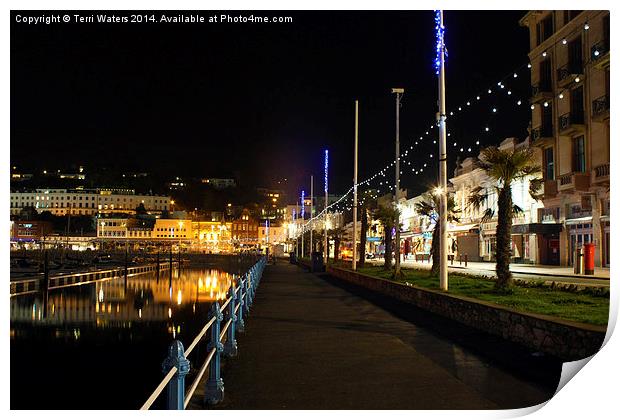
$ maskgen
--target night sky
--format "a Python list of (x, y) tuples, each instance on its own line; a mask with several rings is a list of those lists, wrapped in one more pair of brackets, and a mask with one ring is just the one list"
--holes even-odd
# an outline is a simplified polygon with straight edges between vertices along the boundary
[[(245, 185), (270, 186), (286, 176), (288, 193), (309, 187), (309, 174), (315, 174), (315, 190), (321, 188), (323, 148), (330, 148), (331, 192), (345, 192), (352, 184), (354, 100), (360, 99), (360, 181), (394, 159), (394, 100), (391, 87), (405, 87), (401, 117), (401, 143), (404, 150), (431, 125), (437, 109), (437, 81), (434, 71), (434, 23), (432, 11), (388, 12), (259, 12), (260, 15), (293, 16), (293, 23), (271, 24), (70, 24), (28, 25), (15, 22), (15, 15), (37, 15), (41, 12), (12, 12), (11, 31), (11, 164), (26, 169), (56, 168), (81, 163), (90, 169), (101, 166), (137, 171), (162, 172), (174, 176), (223, 176), (236, 174)], [(526, 12), (446, 11), (445, 15), (447, 51), (447, 95), (448, 109), (478, 93), (527, 62), (528, 32), (517, 23)], [(447, 120), (451, 139), (471, 146), (487, 122), (493, 130), (482, 142), (494, 144), (509, 136), (525, 137), (529, 118), (529, 107), (515, 108), (513, 99), (521, 97), (526, 105), (529, 94), (529, 77), (521, 77), (511, 82), (514, 97), (480, 101), (464, 116)], [(403, 175), (402, 185), (418, 193), (437, 177), (433, 166), (422, 176)], [(413, 157), (413, 164), (428, 162), (428, 153), (436, 153), (437, 147), (427, 140)], [(488, 109), (496, 105), (501, 112), (492, 119)], [(451, 153), (448, 167), (451, 172), (456, 155)]]

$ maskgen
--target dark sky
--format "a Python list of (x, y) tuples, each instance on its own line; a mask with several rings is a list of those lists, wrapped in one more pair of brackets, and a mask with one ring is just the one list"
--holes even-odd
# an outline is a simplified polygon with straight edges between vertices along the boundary
[[(267, 186), (287, 176), (289, 192), (308, 187), (310, 173), (315, 174), (315, 189), (321, 188), (323, 148), (330, 148), (331, 191), (344, 192), (351, 186), (354, 100), (360, 99), (360, 181), (394, 159), (394, 98), (389, 89), (398, 85), (406, 89), (401, 112), (401, 142), (404, 148), (431, 126), (436, 110), (437, 84), (432, 63), (434, 56), (433, 11), (385, 12), (277, 12), (259, 12), (260, 15), (293, 16), (293, 24), (69, 24), (29, 25), (14, 22), (16, 14), (36, 16), (42, 12), (12, 12), (11, 35), (11, 163), (24, 168), (58, 168), (72, 164), (84, 164), (90, 168), (102, 165), (128, 170), (159, 171), (175, 176), (215, 176), (238, 172), (242, 183)], [(446, 11), (445, 16), (447, 48), (447, 108), (470, 97), (527, 62), (528, 42), (527, 30), (517, 25), (524, 12)], [(502, 112), (490, 121), (493, 135), (486, 143), (497, 143), (505, 136), (525, 136), (530, 109), (496, 102)], [(490, 102), (480, 103), (465, 116), (447, 121), (452, 138), (471, 145), (489, 119)], [(415, 178), (406, 173), (401, 183), (417, 192), (436, 177), (434, 170)], [(412, 158), (413, 164), (424, 162), (437, 148), (427, 141)], [(514, 80), (513, 95), (528, 98), (529, 80), (524, 77)], [(457, 155), (451, 154), (450, 168)], [(220, 14), (202, 11), (200, 15)]]

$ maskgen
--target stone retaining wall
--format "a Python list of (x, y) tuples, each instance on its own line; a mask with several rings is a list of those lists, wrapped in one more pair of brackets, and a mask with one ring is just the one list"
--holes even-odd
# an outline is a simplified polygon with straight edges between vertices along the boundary
[(565, 361), (578, 360), (592, 355), (600, 349), (606, 333), (606, 327), (596, 326), (563, 320), (553, 317), (522, 312), (479, 300), (465, 297), (459, 297), (440, 292), (403, 284), (361, 274), (348, 270), (327, 266), (327, 273), (339, 279), (348, 282), (416, 306), (430, 312), (522, 345), (557, 357)]

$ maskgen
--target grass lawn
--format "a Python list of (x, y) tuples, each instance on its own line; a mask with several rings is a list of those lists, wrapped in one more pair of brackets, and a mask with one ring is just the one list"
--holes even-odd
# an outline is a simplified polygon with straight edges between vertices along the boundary
[[(568, 320), (603, 326), (607, 325), (609, 313), (609, 295), (604, 296), (588, 290), (578, 292), (557, 290), (547, 286), (538, 285), (526, 286), (515, 286), (512, 294), (499, 294), (494, 291), (494, 281), (480, 277), (455, 275), (449, 274), (449, 293), (458, 296), (464, 296), (490, 302), (525, 312), (554, 316)], [(422, 270), (402, 269), (403, 279), (397, 281), (434, 290), (439, 290), (439, 282), (437, 277), (430, 277), (428, 270)], [(366, 266), (357, 270), (364, 274), (391, 280), (392, 271), (385, 271), (381, 266)]]

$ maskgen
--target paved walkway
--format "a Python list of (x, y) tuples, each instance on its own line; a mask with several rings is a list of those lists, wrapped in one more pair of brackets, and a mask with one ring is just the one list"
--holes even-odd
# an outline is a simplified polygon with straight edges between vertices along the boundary
[[(487, 358), (471, 352), (444, 334), (456, 334), (456, 340), (465, 343), (475, 342), (486, 352), (497, 352), (526, 369), (533, 369), (539, 374), (543, 370), (532, 360), (517, 353), (512, 354), (512, 347), (494, 338), (467, 330), (461, 326), (447, 325), (419, 313), (414, 314), (415, 324), (395, 315), (340, 286), (327, 276), (318, 276), (286, 263), (267, 267), (246, 325), (246, 332), (238, 337), (239, 353), (237, 358), (227, 361), (223, 371), (226, 398), (216, 408), (225, 409), (487, 409), (523, 407), (540, 403), (550, 398), (559, 377), (560, 364), (554, 364), (552, 378), (534, 383), (496, 366)], [(190, 404), (190, 408), (202, 409), (199, 391)], [(435, 326), (445, 336), (438, 336), (427, 327)]]
[[(609, 287), (610, 273), (610, 268), (604, 268), (596, 267), (594, 275), (575, 275), (572, 267), (564, 267), (543, 265), (517, 264), (510, 264), (510, 269), (515, 278), (527, 280), (539, 280), (548, 282), (552, 281), (587, 286), (602, 286)], [(495, 262), (469, 262), (467, 267), (455, 260), (453, 264), (448, 266), (449, 272), (460, 273), (466, 272), (470, 274), (487, 276), (491, 275), (495, 275)], [(429, 270), (431, 266), (431, 262), (426, 262), (406, 260), (401, 263), (403, 267), (423, 269)], [(383, 265), (384, 261), (383, 259), (366, 260), (372, 264), (379, 265)]]

